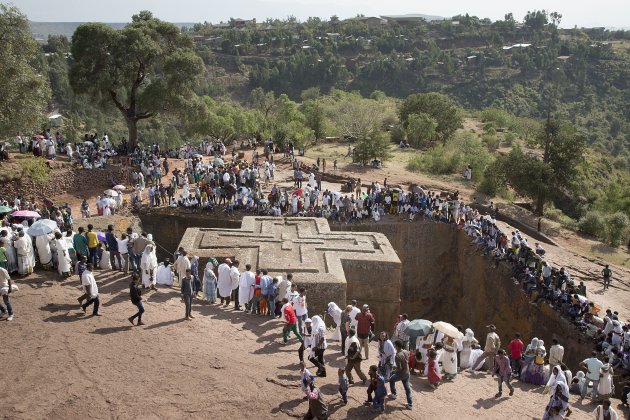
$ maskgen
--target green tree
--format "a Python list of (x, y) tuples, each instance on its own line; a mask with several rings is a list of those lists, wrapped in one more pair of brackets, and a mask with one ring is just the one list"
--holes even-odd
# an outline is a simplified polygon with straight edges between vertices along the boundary
[(388, 138), (378, 125), (373, 125), (372, 129), (364, 136), (357, 141), (354, 151), (354, 160), (364, 165), (375, 159), (378, 159), (382, 161), (388, 160), (391, 156), (390, 148), (391, 144)]
[(301, 105), (300, 110), (305, 116), (305, 125), (312, 130), (316, 141), (325, 137), (325, 112), (323, 106), (316, 100), (310, 100), (305, 102)]
[[(552, 200), (558, 191), (574, 191), (580, 174), (579, 166), (583, 161), (586, 144), (585, 137), (569, 124), (563, 124), (555, 120), (549, 119), (537, 137), (537, 142), (542, 150), (541, 158), (535, 154), (525, 154), (520, 147), (516, 147), (507, 155), (499, 157), (496, 162), (487, 169), (485, 176), (490, 178), (503, 180), (505, 185), (511, 186), (519, 195), (528, 197), (534, 200), (536, 214), (542, 215), (546, 203)], [(495, 181), (497, 186), (503, 184)]]
[(182, 112), (191, 104), (197, 79), (203, 72), (203, 64), (201, 59), (195, 55), (191, 38), (181, 33), (176, 26), (153, 17), (150, 12), (145, 11), (133, 16), (132, 23), (120, 30), (115, 30), (107, 25), (99, 23), (90, 23), (79, 26), (73, 35), (71, 49), (74, 61), (70, 73), (70, 82), (74, 91), (78, 93), (88, 93), (104, 105), (108, 103), (113, 104), (123, 117), (128, 129), (129, 144), (132, 149), (136, 146), (138, 139), (138, 122), (148, 119), (163, 111)]
[(428, 114), (424, 113), (412, 114), (408, 116), (407, 138), (410, 144), (415, 147), (425, 147), (433, 141), (435, 137), (438, 124), (436, 120)]
[(33, 130), (39, 127), (45, 116), (46, 107), (50, 98), (50, 91), (46, 77), (42, 77), (44, 65), (43, 57), (37, 43), (32, 37), (27, 17), (14, 7), (0, 4), (0, 135), (10, 135), (22, 130)]
[(409, 116), (413, 114), (426, 114), (433, 118), (438, 124), (435, 130), (437, 139), (446, 142), (462, 125), (463, 119), (461, 109), (450, 99), (446, 96), (441, 94), (432, 92), (423, 94), (414, 94), (407, 97), (402, 103), (399, 109), (399, 117), (403, 127), (407, 129), (409, 124)]

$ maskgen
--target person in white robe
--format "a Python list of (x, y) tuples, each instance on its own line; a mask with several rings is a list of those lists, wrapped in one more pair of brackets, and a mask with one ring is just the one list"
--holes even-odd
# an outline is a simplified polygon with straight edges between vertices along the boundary
[(39, 262), (43, 267), (48, 268), (52, 263), (52, 254), (50, 246), (50, 242), (54, 237), (54, 233), (49, 233), (51, 234), (42, 235), (35, 237), (35, 241), (38, 254)]
[[(476, 363), (479, 358), (483, 353), (484, 352), (479, 345), (474, 345), (471, 351), (470, 358), (470, 364), (471, 368), (475, 366)], [(483, 366), (483, 363), (476, 367), (476, 370), (481, 370)]]
[(612, 398), (614, 390), (613, 377), (614, 372), (612, 367), (609, 363), (605, 363), (600, 369), (600, 380), (597, 391), (599, 398), (603, 399)]
[(167, 260), (162, 263), (160, 263), (156, 271), (156, 283), (161, 285), (172, 286), (174, 282), (174, 278), (175, 274), (173, 273), (172, 268), (169, 261)]
[(297, 195), (292, 195), (291, 200), (292, 215), (293, 214), (297, 214), (298, 210), (298, 199)]
[[(240, 273), (238, 269), (238, 261), (235, 260), (232, 264), (232, 265), (230, 269), (230, 276), (232, 291), (235, 291), (239, 286), (240, 277)], [(238, 297), (236, 294), (234, 297), (235, 301), (236, 299), (235, 304), (238, 304)], [(235, 307), (238, 309), (238, 305)]]
[(173, 267), (178, 277), (180, 285), (182, 280), (186, 275), (186, 270), (191, 269), (191, 264), (190, 260), (187, 256), (186, 251), (182, 251), (175, 262), (174, 267)]
[(315, 175), (312, 171), (309, 175), (308, 183), (308, 187), (309, 186), (314, 189), (315, 187), (316, 189), (317, 185), (315, 178)]
[(70, 162), (72, 161), (73, 153), (72, 143), (67, 143), (66, 146), (66, 150), (69, 163)]
[(27, 243), (28, 243), (27, 248), (28, 261), (30, 265), (31, 269), (31, 273), (34, 268), (36, 264), (35, 250), (33, 246), (33, 239), (30, 235), (26, 234), (25, 233), (24, 237)]
[(58, 273), (62, 276), (70, 277), (71, 272), (71, 260), (69, 254), (67, 241), (63, 238), (61, 232), (55, 232), (55, 246), (57, 254), (57, 267)]
[(153, 290), (158, 290), (155, 288), (156, 280), (156, 274), (158, 266), (157, 259), (154, 246), (149, 243), (145, 248), (142, 255), (141, 262), (142, 278), (143, 288), (150, 288)]
[(249, 310), (249, 306), (254, 294), (255, 278), (255, 274), (251, 270), (251, 265), (247, 264), (246, 269), (240, 276), (239, 283), (239, 293), (238, 300), (239, 304), (245, 305), (245, 310)]
[(457, 355), (456, 348), (455, 339), (451, 337), (446, 337), (444, 343), (443, 352), (441, 353), (440, 360), (442, 363), (444, 374), (444, 379), (452, 380), (456, 377), (457, 373)]
[(478, 340), (474, 336), (474, 332), (469, 328), (464, 331), (466, 332), (462, 341), (462, 349), (460, 355), (460, 369), (467, 369), (471, 367), (470, 359), (473, 345), (478, 345)]
[(341, 316), (342, 312), (338, 305), (333, 302), (329, 302), (327, 309), (327, 313), (333, 320), (336, 326), (335, 330), (329, 340), (341, 341), (340, 325), (341, 327)]
[(2, 234), (7, 236), (0, 236), (0, 246), (4, 247), (6, 251), (7, 261), (7, 273), (11, 274), (18, 270), (17, 263), (17, 259), (16, 250), (13, 244), (13, 234), (10, 230), (6, 228), (2, 228), (0, 231), (7, 232)]
[[(107, 249), (103, 249), (100, 258), (98, 265), (101, 270), (111, 270), (112, 268), (110, 258), (110, 253)], [(101, 244), (99, 244), (99, 248), (103, 248)]]
[(31, 254), (33, 254), (33, 251), (31, 243), (27, 238), (28, 236), (21, 230), (18, 234), (18, 239), (14, 240), (14, 245), (16, 249), (16, 253), (18, 274), (23, 275), (30, 275), (33, 271), (33, 266), (31, 263)]
[(230, 276), (231, 269), (230, 264), (232, 263), (229, 258), (225, 259), (223, 263), (219, 265), (218, 270), (218, 285), (219, 296), (221, 299), (221, 303), (225, 303), (225, 307), (229, 304), (231, 292), (232, 292), (232, 282)]

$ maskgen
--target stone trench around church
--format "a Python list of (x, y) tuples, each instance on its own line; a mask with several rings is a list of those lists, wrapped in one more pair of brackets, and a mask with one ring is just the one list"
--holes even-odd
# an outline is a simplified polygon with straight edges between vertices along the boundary
[[(558, 338), (565, 348), (565, 361), (571, 370), (576, 371), (579, 363), (593, 348), (592, 341), (576, 330), (574, 326), (546, 304), (532, 305), (521, 287), (512, 281), (510, 267), (502, 264), (497, 267), (474, 247), (465, 233), (448, 224), (419, 221), (411, 223), (405, 222), (353, 225), (332, 224), (329, 229), (333, 232), (369, 232), (380, 233), (386, 236), (402, 263), (400, 270), (400, 297), (399, 306), (386, 311), (378, 307), (378, 302), (370, 305), (377, 316), (384, 313), (389, 319), (377, 319), (377, 329), (391, 331), (396, 321), (396, 312), (407, 313), (410, 319), (440, 320), (472, 329), (483, 347), (488, 324), (495, 324), (504, 347), (516, 332), (520, 332), (524, 342), (528, 342), (535, 336), (550, 344), (553, 338)], [(173, 255), (187, 228), (203, 228), (240, 229), (242, 220), (226, 218), (220, 215), (204, 215), (173, 212), (169, 209), (156, 209), (139, 214), (143, 230), (152, 234), (158, 245), (158, 261)], [(320, 314), (325, 312), (325, 303), (317, 301), (314, 291), (309, 297), (311, 311), (314, 305)], [(351, 289), (345, 298), (349, 301), (355, 298)], [(387, 270), (379, 271), (387, 284)], [(348, 302), (336, 301), (342, 307)], [(247, 261), (241, 261), (243, 270)]]

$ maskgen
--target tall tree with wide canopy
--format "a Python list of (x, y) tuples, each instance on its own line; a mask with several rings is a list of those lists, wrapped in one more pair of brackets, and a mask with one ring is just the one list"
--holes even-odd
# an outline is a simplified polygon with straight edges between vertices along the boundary
[(0, 135), (10, 135), (21, 130), (41, 129), (40, 122), (44, 119), (47, 104), (50, 98), (50, 89), (47, 82), (47, 78), (42, 76), (44, 66), (43, 57), (37, 43), (31, 34), (27, 18), (16, 7), (0, 4)]
[(71, 51), (74, 61), (70, 73), (70, 81), (74, 91), (78, 93), (87, 93), (104, 105), (108, 103), (112, 104), (120, 111), (128, 127), (129, 144), (131, 149), (136, 147), (138, 139), (138, 123), (154, 116), (160, 112), (176, 112), (185, 110), (195, 94), (193, 89), (199, 76), (203, 73), (202, 59), (195, 55), (191, 38), (181, 33), (176, 26), (153, 17), (150, 12), (144, 11), (132, 17), (132, 23), (119, 31), (101, 23), (90, 23), (79, 26), (73, 35)]

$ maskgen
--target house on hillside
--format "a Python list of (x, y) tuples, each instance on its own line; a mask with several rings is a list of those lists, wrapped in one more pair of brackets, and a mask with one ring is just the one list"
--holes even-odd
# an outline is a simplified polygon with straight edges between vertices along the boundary
[(243, 29), (249, 26), (253, 26), (256, 27), (256, 20), (255, 18), (251, 20), (239, 19), (231, 19), (230, 22), (230, 27), (234, 29)]

